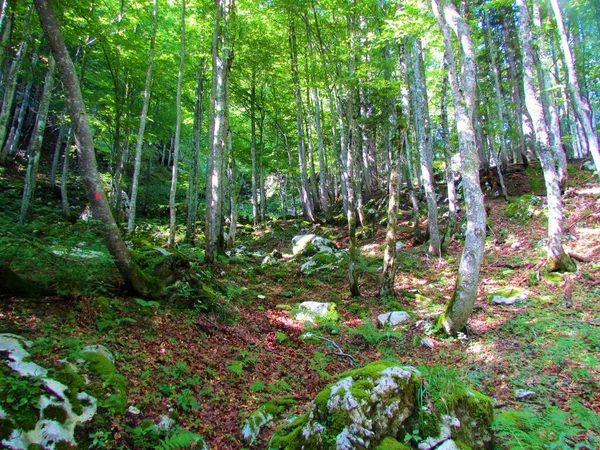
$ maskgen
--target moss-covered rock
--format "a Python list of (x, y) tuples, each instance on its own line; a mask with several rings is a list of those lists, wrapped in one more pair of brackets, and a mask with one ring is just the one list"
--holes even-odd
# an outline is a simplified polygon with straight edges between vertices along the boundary
[[(456, 389), (448, 389), (440, 383), (435, 382), (428, 385), (417, 369), (390, 362), (377, 361), (362, 368), (343, 373), (338, 381), (329, 385), (315, 397), (308, 412), (277, 429), (270, 443), (271, 449), (373, 449), (386, 450), (416, 448), (427, 450), (446, 444), (455, 445), (462, 449), (491, 449), (492, 441), (491, 425), (493, 418), (493, 405), (489, 398), (459, 383)], [(425, 384), (430, 388), (441, 387), (443, 391), (434, 393), (423, 388)], [(431, 394), (433, 407), (426, 406), (425, 401)], [(421, 438), (403, 442), (406, 436), (421, 436)]]
[(263, 427), (268, 423), (274, 419), (284, 411), (297, 403), (293, 398), (286, 397), (270, 401), (262, 405), (245, 420), (242, 429), (242, 434), (245, 441), (250, 445), (254, 443)]

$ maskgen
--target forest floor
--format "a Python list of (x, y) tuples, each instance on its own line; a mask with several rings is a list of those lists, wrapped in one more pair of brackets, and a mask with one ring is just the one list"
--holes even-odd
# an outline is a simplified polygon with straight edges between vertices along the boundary
[[(600, 411), (600, 186), (589, 172), (576, 173), (565, 194), (565, 247), (580, 258), (576, 274), (546, 274), (540, 271), (545, 255), (546, 222), (539, 180), (532, 182), (525, 171), (507, 175), (511, 203), (498, 198), (487, 198), (489, 228), (478, 296), (467, 332), (455, 339), (432, 333), (431, 326), (452, 295), (462, 247), (460, 236), (453, 239), (444, 258), (431, 258), (411, 240), (410, 211), (403, 211), (399, 239), (406, 244), (398, 254), (397, 298), (380, 300), (377, 295), (385, 238), (385, 226), (378, 227), (375, 234), (361, 236), (360, 298), (350, 298), (345, 267), (302, 275), (299, 268), (302, 260), (291, 256), (291, 237), (308, 232), (332, 239), (338, 248), (347, 248), (347, 227), (328, 224), (311, 225), (297, 221), (274, 221), (262, 230), (243, 229), (238, 243), (247, 249), (238, 255), (219, 259), (214, 268), (192, 265), (217, 282), (217, 302), (207, 313), (203, 305), (187, 306), (185, 284), (173, 289), (174, 302), (158, 305), (123, 296), (115, 286), (116, 273), (104, 263), (78, 263), (78, 273), (55, 261), (59, 245), (100, 251), (101, 240), (92, 234), (90, 224), (63, 225), (70, 230), (65, 236), (55, 199), (46, 198), (37, 209), (33, 224), (0, 232), (0, 249), (15, 269), (30, 270), (31, 279), (47, 282), (59, 273), (69, 286), (58, 296), (30, 299), (5, 296), (0, 302), (0, 331), (18, 333), (35, 342), (30, 352), (50, 364), (67, 349), (101, 343), (115, 352), (117, 370), (128, 379), (129, 403), (142, 412), (113, 417), (103, 427), (86, 426), (96, 442), (89, 448), (155, 448), (159, 439), (153, 426), (163, 413), (173, 418), (177, 427), (202, 434), (212, 449), (265, 448), (274, 428), (283, 418), (265, 427), (252, 447), (242, 441), (241, 427), (245, 418), (266, 401), (288, 396), (297, 402), (284, 416), (303, 413), (314, 396), (340, 372), (383, 358), (418, 367), (440, 365), (493, 399), (498, 416), (504, 411), (523, 410), (537, 418), (539, 430), (528, 430), (543, 442), (560, 441), (560, 427), (572, 426), (570, 445), (599, 438), (598, 432), (587, 426), (576, 411)], [(293, 313), (300, 301), (335, 302), (341, 321), (323, 323), (315, 329), (294, 319)], [(374, 325), (377, 314), (395, 310), (406, 310), (412, 318), (394, 330), (379, 330)], [(159, 247), (166, 241), (166, 229), (148, 220), (135, 240)], [(514, 305), (494, 305), (490, 300), (494, 291), (515, 287), (527, 295), (526, 302)], [(11, 220), (19, 187), (7, 189), (11, 181), (3, 179), (1, 199), (5, 208), (0, 220)], [(337, 344), (306, 342), (300, 338), (307, 328)], [(284, 255), (276, 266), (261, 266), (262, 259), (276, 248)], [(499, 447), (514, 447), (515, 435), (499, 438)], [(191, 246), (180, 246), (184, 254), (201, 254)], [(521, 436), (522, 448), (532, 448), (525, 437)], [(564, 412), (553, 419), (546, 411)], [(422, 345), (425, 337), (433, 347)]]

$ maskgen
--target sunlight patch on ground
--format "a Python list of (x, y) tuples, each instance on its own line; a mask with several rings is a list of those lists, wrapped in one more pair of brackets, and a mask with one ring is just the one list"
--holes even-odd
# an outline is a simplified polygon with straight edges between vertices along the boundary
[(580, 195), (590, 195), (595, 196), (600, 195), (600, 186), (596, 186), (592, 187), (580, 189), (576, 192)]

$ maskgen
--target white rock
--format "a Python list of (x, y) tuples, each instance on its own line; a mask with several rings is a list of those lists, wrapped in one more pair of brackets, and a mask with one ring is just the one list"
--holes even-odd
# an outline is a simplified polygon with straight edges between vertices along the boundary
[(171, 252), (161, 247), (155, 247), (154, 250), (158, 251), (160, 253), (165, 256), (167, 256), (171, 255)]
[(89, 345), (83, 348), (82, 351), (84, 353), (98, 353), (102, 355), (107, 358), (110, 362), (114, 364), (115, 363), (115, 359), (113, 355), (110, 350), (106, 347), (100, 344), (97, 344), (93, 345)]
[(518, 295), (508, 297), (497, 295), (493, 296), (491, 301), (495, 304), (512, 305), (518, 302), (521, 303), (525, 303), (527, 300), (527, 295), (523, 293), (516, 294)]
[(421, 345), (430, 348), (434, 348), (435, 346), (435, 344), (433, 340), (429, 338), (426, 337), (421, 339)]
[(451, 439), (449, 439), (436, 448), (438, 449), (436, 450), (459, 450), (459, 448), (455, 442)]
[(396, 244), (396, 251), (400, 251), (405, 245), (403, 242), (399, 241), (397, 241)]
[(155, 425), (155, 429), (158, 430), (168, 430), (172, 428), (174, 426), (175, 422), (172, 418), (164, 414), (160, 415), (160, 419), (159, 423)]
[(132, 415), (137, 415), (141, 414), (141, 410), (138, 408), (132, 405), (128, 407), (127, 412)]
[(265, 256), (261, 264), (261, 266), (271, 266), (276, 265), (278, 264), (278, 260), (272, 256), (270, 255), (266, 255), (268, 256)]
[(384, 326), (396, 326), (401, 323), (411, 318), (410, 317), (409, 314), (403, 311), (394, 311), (378, 315), (377, 320), (378, 324), (383, 327)]
[(536, 393), (532, 391), (522, 389), (518, 389), (517, 391), (516, 389), (515, 395), (517, 399), (525, 399), (536, 395)]
[(324, 303), (312, 301), (308, 301), (300, 304), (298, 308), (298, 311), (295, 316), (295, 320), (314, 323), (316, 319), (326, 317), (330, 309), (333, 304), (328, 302)]
[(307, 234), (305, 235), (301, 235), (295, 236), (292, 240), (292, 251), (293, 255), (297, 255), (302, 254), (309, 245), (313, 245), (317, 250), (317, 252), (322, 252), (332, 253), (335, 251), (335, 247), (333, 243), (328, 239), (311, 234)]
[(584, 169), (595, 173), (596, 169), (594, 162), (590, 160), (587, 160), (582, 166)]

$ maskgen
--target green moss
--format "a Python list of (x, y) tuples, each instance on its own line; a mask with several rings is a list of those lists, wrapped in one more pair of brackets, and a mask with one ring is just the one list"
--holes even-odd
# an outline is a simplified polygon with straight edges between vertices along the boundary
[(100, 399), (104, 397), (102, 390), (107, 387), (114, 391), (107, 396), (104, 396), (105, 400), (100, 404), (119, 415), (124, 413), (127, 407), (127, 382), (124, 376), (118, 374), (114, 365), (107, 357), (100, 353), (94, 352), (85, 352), (81, 354), (83, 358), (88, 364), (88, 369), (99, 377), (103, 383), (103, 387), (97, 387), (91, 386), (94, 396)]
[(67, 419), (67, 414), (63, 407), (58, 405), (50, 404), (43, 411), (43, 418), (49, 420), (53, 420), (59, 423), (64, 424)]
[(81, 414), (83, 409), (81, 403), (77, 396), (85, 387), (86, 383), (82, 375), (78, 373), (74, 367), (70, 364), (66, 363), (59, 369), (52, 373), (52, 378), (60, 382), (68, 387), (66, 395), (70, 402), (73, 410), (77, 415)]
[(376, 450), (410, 450), (410, 447), (398, 441), (394, 438), (388, 436), (383, 439), (375, 449)]

